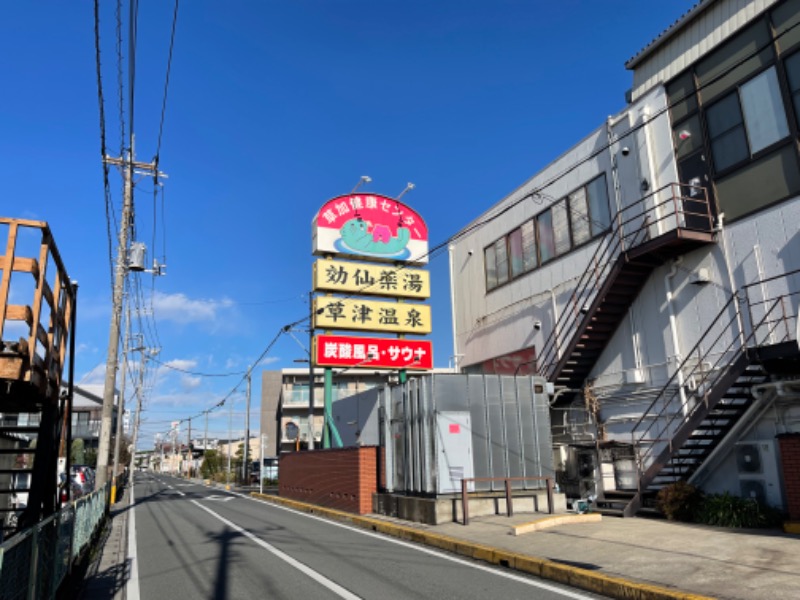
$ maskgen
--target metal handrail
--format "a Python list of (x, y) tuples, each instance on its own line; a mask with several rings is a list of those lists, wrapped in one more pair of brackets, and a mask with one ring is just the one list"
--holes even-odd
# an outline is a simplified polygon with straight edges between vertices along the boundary
[[(722, 351), (717, 351), (717, 359), (712, 362), (707, 360), (715, 350), (717, 344), (725, 334), (730, 334), (734, 323), (741, 322), (741, 313), (736, 294), (732, 295), (683, 361), (678, 366), (672, 376), (653, 400), (631, 430), (631, 439), (636, 452), (640, 481), (640, 488), (648, 483), (641, 480), (648, 467), (646, 462), (654, 457), (657, 446), (654, 442), (665, 441), (671, 446), (673, 438), (668, 433), (678, 429), (690, 419), (701, 405), (708, 405), (708, 393), (729, 371), (734, 359), (750, 348), (756, 348), (764, 345), (781, 324), (785, 324), (791, 317), (786, 314), (785, 299), (799, 293), (793, 292), (751, 303), (747, 291), (751, 287), (798, 273), (798, 270), (744, 286), (744, 299), (748, 307), (750, 330), (747, 335), (733, 335), (731, 340)], [(681, 389), (686, 393), (686, 386), (677, 381), (681, 376), (686, 380), (694, 380), (695, 390), (688, 390), (690, 395), (699, 400), (691, 409), (681, 396)], [(761, 319), (756, 323), (752, 317), (752, 305), (769, 305)], [(791, 339), (791, 330), (787, 325), (786, 332), (781, 341)], [(781, 312), (778, 319), (771, 318), (779, 308)], [(708, 349), (703, 354), (699, 347), (705, 343)], [(723, 322), (733, 305), (733, 315)], [(690, 361), (696, 361), (693, 367), (685, 370)], [(656, 423), (664, 423), (660, 429), (656, 427)], [(716, 327), (718, 332), (711, 338)], [(641, 429), (646, 420), (648, 425)], [(661, 403), (660, 411), (655, 409)]]
[(469, 521), (469, 510), (468, 506), (469, 496), (468, 483), (473, 482), (485, 482), (504, 481), (507, 515), (509, 517), (513, 516), (513, 496), (511, 486), (511, 482), (516, 481), (545, 481), (546, 485), (548, 506), (548, 514), (554, 514), (554, 485), (552, 477), (544, 476), (532, 476), (530, 477), (504, 477), (482, 478), (465, 478), (461, 480), (461, 493), (462, 507), (463, 525), (468, 525)]
[[(674, 220), (675, 228), (695, 229), (708, 232), (713, 232), (713, 217), (705, 188), (678, 183), (669, 183), (617, 212), (613, 219), (614, 227), (598, 245), (593, 256), (589, 259), (589, 266), (581, 276), (566, 304), (545, 341), (538, 356), (538, 373), (551, 381), (561, 356), (562, 341), (568, 344), (569, 340), (560, 340), (560, 334), (569, 325), (578, 325), (591, 316), (587, 312), (581, 320), (582, 309), (593, 302), (597, 292), (618, 259), (651, 239), (650, 234), (651, 227), (665, 221)], [(687, 216), (703, 217), (708, 227), (686, 227)], [(705, 205), (705, 211), (701, 212), (685, 210), (684, 201)], [(682, 189), (696, 190), (701, 193), (698, 197), (682, 195)], [(669, 190), (667, 199), (660, 201), (656, 200), (665, 190)], [(638, 222), (638, 227), (626, 233), (628, 226)], [(662, 209), (671, 205), (671, 209), (662, 214)], [(650, 199), (654, 199), (651, 205), (646, 204)]]

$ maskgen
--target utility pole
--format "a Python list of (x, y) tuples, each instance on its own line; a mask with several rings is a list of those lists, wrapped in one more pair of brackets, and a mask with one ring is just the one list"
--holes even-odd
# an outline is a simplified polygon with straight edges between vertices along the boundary
[[(135, 392), (136, 398), (136, 412), (132, 437), (132, 450), (129, 485), (133, 487), (134, 479), (136, 447), (140, 425), (140, 420), (142, 409), (142, 403), (144, 376), (145, 364), (146, 366), (147, 353), (154, 354), (158, 353), (159, 349), (147, 349), (143, 347), (137, 347), (135, 350), (141, 351), (141, 358), (139, 364), (139, 377)], [(161, 470), (163, 463), (163, 441), (161, 444), (161, 461), (159, 465), (159, 470)]]
[(260, 457), (258, 474), (259, 482), (259, 493), (263, 493), (263, 474), (264, 456), (266, 441), (266, 434), (261, 434), (260, 439)]
[(315, 390), (314, 355), (313, 347), (314, 335), (314, 321), (315, 317), (313, 292), (309, 292), (310, 317), (309, 326), (309, 404), (308, 427), (308, 436), (307, 449), (313, 450), (315, 445), (314, 438), (314, 404)]
[(244, 484), (249, 486), (249, 450), (250, 428), (250, 412), (251, 390), (251, 382), (252, 368), (248, 367), (247, 373), (246, 400), (245, 423), (245, 441), (243, 451), (243, 470)]
[(125, 408), (125, 392), (127, 372), (127, 363), (129, 347), (130, 329), (130, 306), (128, 305), (126, 309), (125, 320), (125, 333), (123, 343), (123, 359), (122, 364), (120, 393), (117, 411), (117, 418), (114, 449), (111, 496), (111, 504), (116, 504), (117, 483), (122, 432), (122, 424)]
[(120, 336), (120, 324), (122, 308), (122, 300), (125, 278), (128, 272), (127, 257), (129, 245), (129, 234), (132, 227), (133, 205), (133, 180), (134, 168), (160, 176), (155, 163), (137, 163), (134, 159), (134, 136), (131, 134), (131, 147), (125, 156), (119, 158), (106, 156), (102, 159), (104, 163), (120, 167), (124, 179), (122, 212), (118, 242), (112, 301), (112, 310), (104, 387), (103, 403), (96, 475), (96, 490), (102, 489), (109, 480), (109, 455), (117, 371)]
[(232, 439), (232, 429), (233, 407), (233, 399), (232, 395), (229, 399), (231, 404), (229, 414), (229, 432), (227, 446), (228, 452), (227, 461), (226, 484), (226, 489), (230, 489), (231, 458), (232, 444), (231, 437)]
[(188, 428), (187, 443), (188, 457), (187, 476), (191, 478), (192, 472), (191, 474), (193, 463), (193, 456), (191, 440), (191, 417), (188, 420)]

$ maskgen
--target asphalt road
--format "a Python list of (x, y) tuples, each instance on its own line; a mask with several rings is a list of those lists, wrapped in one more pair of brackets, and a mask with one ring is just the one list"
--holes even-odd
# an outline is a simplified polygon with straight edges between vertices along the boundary
[(128, 600), (164, 598), (218, 600), (256, 598), (285, 599), (347, 598), (386, 599), (430, 598), (467, 600), (492, 598), (538, 600), (589, 599), (597, 596), (392, 538), (348, 526), (163, 475), (137, 474), (134, 492), (135, 565), (133, 585), (128, 587)]

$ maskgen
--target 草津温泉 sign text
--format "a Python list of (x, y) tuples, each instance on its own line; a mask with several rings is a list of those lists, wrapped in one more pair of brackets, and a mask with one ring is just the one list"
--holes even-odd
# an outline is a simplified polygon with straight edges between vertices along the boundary
[(331, 335), (326, 334), (314, 337), (314, 359), (317, 365), (324, 366), (356, 368), (405, 369), (433, 369), (432, 343), (427, 340), (394, 339)]
[(429, 306), (420, 304), (383, 302), (366, 300), (357, 298), (317, 297), (314, 301), (314, 328), (333, 330), (339, 329), (419, 334), (431, 333), (431, 311)]
[(430, 297), (430, 279), (428, 271), (383, 264), (370, 264), (321, 259), (314, 263), (313, 290), (343, 293), (353, 293), (404, 298), (424, 299)]

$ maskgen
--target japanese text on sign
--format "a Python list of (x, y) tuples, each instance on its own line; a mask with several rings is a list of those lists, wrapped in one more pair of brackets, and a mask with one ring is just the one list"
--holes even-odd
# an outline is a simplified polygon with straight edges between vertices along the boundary
[(324, 329), (338, 329), (423, 334), (431, 333), (431, 311), (428, 305), (370, 301), (361, 299), (324, 297), (315, 298), (315, 318), (314, 327)]
[(339, 292), (355, 292), (361, 294), (423, 299), (430, 297), (430, 280), (428, 272), (420, 269), (397, 268), (391, 265), (365, 264), (331, 260), (317, 260), (314, 265), (314, 279), (313, 286), (315, 290)]
[(432, 369), (432, 345), (430, 341), (424, 340), (417, 341), (413, 340), (327, 335), (320, 335), (315, 338), (315, 360), (318, 365), (369, 368), (385, 368)]

